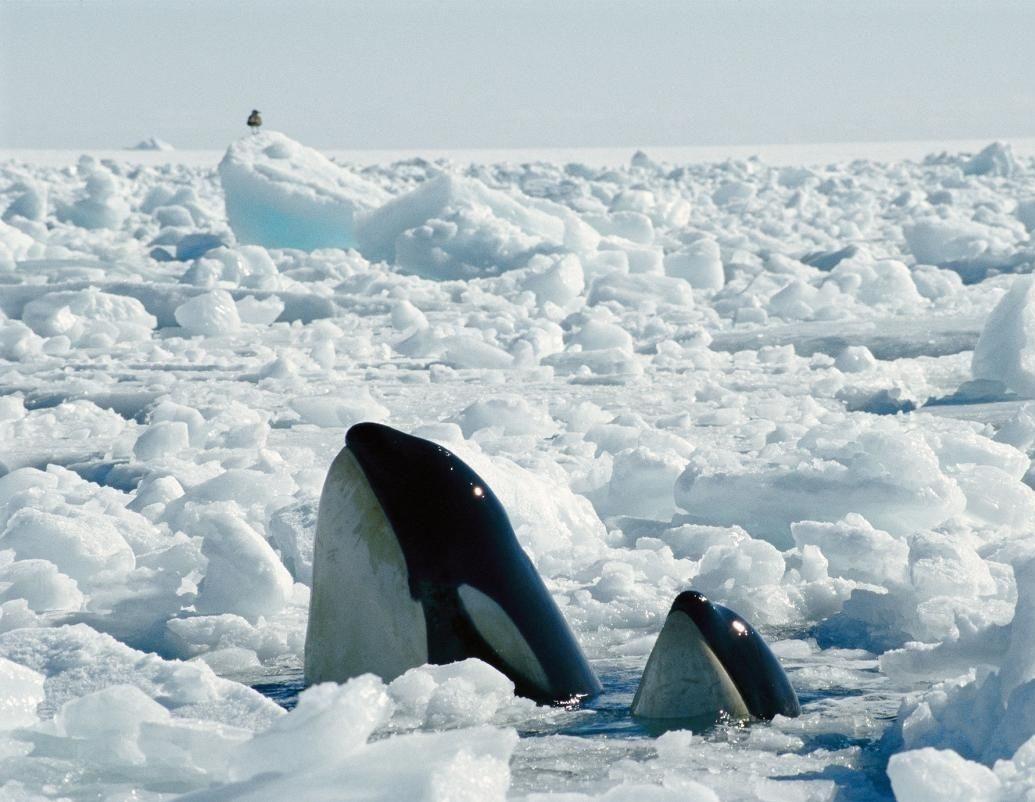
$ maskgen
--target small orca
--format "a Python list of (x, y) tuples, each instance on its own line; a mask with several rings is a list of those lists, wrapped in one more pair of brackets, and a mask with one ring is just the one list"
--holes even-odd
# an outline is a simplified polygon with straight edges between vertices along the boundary
[(424, 663), (443, 664), (475, 656), (492, 665), (512, 679), (518, 694), (543, 702), (563, 703), (598, 694), (602, 687), (531, 561), (520, 546), (503, 507), (488, 485), (463, 461), (439, 445), (380, 424), (366, 422), (353, 425), (326, 478), (318, 510), (311, 599), (304, 660), (305, 682), (341, 681), (370, 671), (388, 681)]
[(745, 719), (751, 717), (767, 720), (778, 714), (795, 718), (801, 711), (797, 697), (778, 660), (755, 630), (735, 612), (708, 599), (694, 590), (677, 595), (648, 660), (631, 708), (632, 715), (652, 719)]

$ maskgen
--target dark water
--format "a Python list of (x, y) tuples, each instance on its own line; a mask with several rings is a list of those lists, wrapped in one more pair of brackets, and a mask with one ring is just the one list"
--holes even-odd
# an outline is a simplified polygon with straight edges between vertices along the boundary
[(302, 669), (296, 669), (263, 679), (263, 681), (252, 683), (252, 688), (287, 710), (292, 710), (297, 704), (298, 696), (305, 687)]

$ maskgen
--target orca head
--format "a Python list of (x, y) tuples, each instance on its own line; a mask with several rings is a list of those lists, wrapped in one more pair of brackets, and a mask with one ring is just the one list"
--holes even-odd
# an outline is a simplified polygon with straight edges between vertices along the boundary
[[(485, 481), (453, 453), (436, 444), (377, 423), (359, 423), (349, 429), (344, 448), (327, 476), (318, 519), (310, 629), (306, 646), (306, 678), (310, 682), (347, 677), (370, 669), (388, 681), (413, 666), (428, 662), (442, 664), (475, 656), (493, 665), (512, 679), (519, 694), (541, 701), (562, 702), (598, 693), (601, 687), (550, 594), (518, 542), (502, 505)], [(347, 631), (352, 640), (352, 657), (319, 644), (318, 639), (334, 638), (334, 630)], [(391, 619), (370, 630), (352, 619), (357, 608)], [(347, 533), (361, 559), (343, 561), (332, 553), (342, 547), (342, 533)], [(389, 661), (382, 660), (379, 647), (394, 653)], [(319, 623), (331, 618), (339, 623), (328, 625)]]
[(801, 714), (798, 699), (780, 663), (761, 637), (747, 621), (730, 609), (711, 602), (703, 594), (687, 590), (677, 596), (650, 656), (632, 706), (632, 714), (643, 718), (714, 720), (719, 718), (744, 719), (750, 717), (768, 720), (779, 714), (791, 717)]

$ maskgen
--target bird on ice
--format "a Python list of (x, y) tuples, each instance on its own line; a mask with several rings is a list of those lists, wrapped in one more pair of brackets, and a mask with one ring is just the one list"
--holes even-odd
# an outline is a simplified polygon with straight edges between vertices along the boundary
[(257, 133), (262, 124), (262, 119), (259, 111), (253, 109), (247, 120), (247, 124), (251, 129), (253, 134)]

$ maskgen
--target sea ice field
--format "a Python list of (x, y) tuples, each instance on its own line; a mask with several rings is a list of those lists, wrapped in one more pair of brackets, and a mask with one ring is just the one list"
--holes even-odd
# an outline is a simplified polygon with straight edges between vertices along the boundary
[[(1003, 143), (900, 160), (841, 159), (779, 166), (755, 157), (687, 164), (630, 152), (612, 165), (551, 161), (345, 163), (273, 131), (233, 141), (215, 167), (164, 151), (141, 163), (130, 156), (0, 160), (0, 798), (7, 800), (427, 800), (436, 802), (927, 801), (1005, 802), (1035, 795), (1035, 283), (1035, 159)], [(317, 510), (323, 480), (349, 425), (376, 420), (442, 444), (472, 466), (501, 498), (517, 534), (601, 679), (605, 693), (578, 708), (545, 707), (515, 696), (509, 679), (480, 661), (416, 668), (388, 683), (371, 675), (303, 690), (302, 669)], [(673, 597), (691, 587), (738, 611), (766, 637), (799, 693), (802, 716), (698, 730), (630, 718), (628, 706)]]

